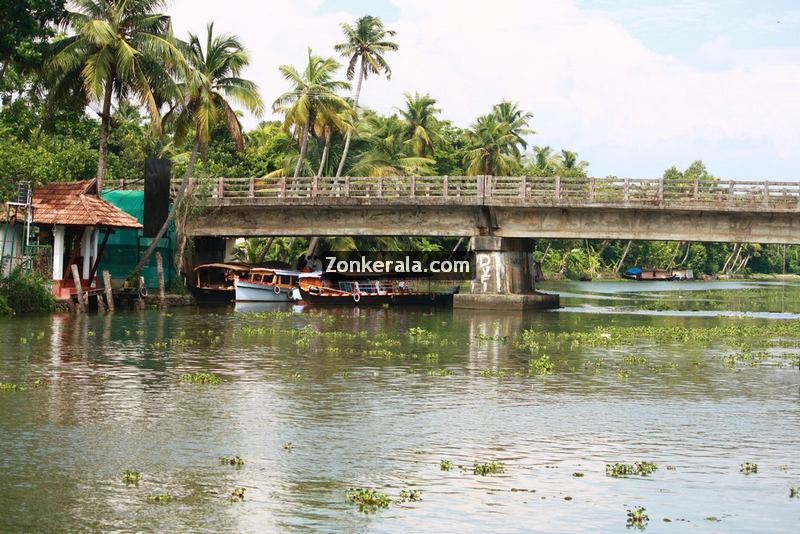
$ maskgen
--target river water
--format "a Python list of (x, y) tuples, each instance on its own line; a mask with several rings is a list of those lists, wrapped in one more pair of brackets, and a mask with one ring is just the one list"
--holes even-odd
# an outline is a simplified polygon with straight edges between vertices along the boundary
[[(796, 532), (800, 518), (800, 498), (790, 498), (790, 488), (800, 486), (800, 285), (789, 283), (598, 283), (551, 284), (548, 288), (562, 294), (562, 310), (526, 314), (392, 309), (300, 309), (289, 307), (154, 310), (93, 315), (58, 315), (0, 320), (0, 382), (19, 386), (0, 390), (0, 531), (415, 532), (625, 532), (628, 509), (645, 507), (647, 532)], [(347, 488), (375, 488), (393, 499), (389, 507), (365, 512), (345, 499)], [(648, 476), (607, 477), (606, 464), (653, 461), (659, 468)], [(182, 374), (212, 372), (222, 380), (218, 385), (188, 383)], [(474, 463), (503, 462), (503, 473), (475, 475)], [(132, 468), (140, 472), (138, 485), (124, 485), (121, 473)], [(422, 500), (398, 502), (401, 490), (420, 489)], [(167, 504), (148, 503), (148, 495), (170, 493), (176, 500)], [(220, 464), (221, 455), (242, 457), (242, 467)], [(229, 502), (232, 490), (246, 488), (244, 502)], [(757, 463), (757, 473), (741, 473), (743, 462)], [(442, 471), (440, 461), (450, 460), (452, 469)]]

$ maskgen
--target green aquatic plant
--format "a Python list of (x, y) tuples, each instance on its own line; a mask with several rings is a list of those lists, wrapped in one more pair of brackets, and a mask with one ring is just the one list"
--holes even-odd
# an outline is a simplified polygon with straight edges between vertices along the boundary
[(140, 472), (133, 470), (125, 470), (122, 477), (123, 483), (127, 485), (138, 485), (140, 477)]
[(375, 511), (379, 508), (388, 508), (390, 501), (389, 496), (385, 493), (369, 488), (350, 488), (345, 493), (345, 497), (347, 502), (358, 505), (360, 511), (365, 512)]
[(425, 345), (430, 345), (436, 343), (438, 340), (438, 336), (432, 332), (424, 328), (420, 327), (411, 327), (405, 334), (414, 342), (418, 344)]
[(162, 504), (166, 504), (171, 502), (175, 500), (174, 496), (170, 493), (163, 493), (161, 494), (152, 494), (147, 496), (147, 500), (149, 503)]
[(484, 369), (479, 372), (480, 377), (499, 378), (503, 378), (508, 376), (508, 370), (504, 369)]
[(796, 498), (800, 497), (800, 487), (792, 487), (790, 488), (789, 497), (792, 498)]
[(283, 447), (283, 449), (288, 451), (293, 449), (294, 447), (293, 443), (291, 442), (285, 442), (282, 447)]
[(450, 376), (454, 375), (454, 371), (446, 368), (432, 368), (427, 370), (427, 376)]
[(428, 353), (426, 356), (426, 360), (430, 363), (437, 363), (439, 360), (439, 354), (437, 353)]
[(655, 463), (643, 461), (635, 463), (635, 467), (636, 473), (642, 476), (646, 476), (651, 474), (659, 468)]
[(755, 463), (746, 461), (740, 465), (740, 472), (746, 475), (754, 474), (758, 472), (758, 465)]
[(574, 472), (572, 475), (573, 477), (578, 478), (582, 478), (585, 476), (583, 472)]
[(546, 375), (552, 373), (554, 367), (553, 363), (548, 355), (543, 355), (538, 358), (529, 360), (528, 365), (528, 373), (532, 375), (534, 374), (541, 375)]
[(648, 521), (649, 521), (649, 517), (646, 513), (646, 509), (642, 507), (637, 507), (632, 510), (627, 510), (627, 519), (626, 528), (635, 528), (639, 530), (644, 530)]
[(218, 385), (221, 381), (219, 377), (213, 373), (201, 372), (194, 373), (189, 373), (180, 375), (180, 380), (186, 382), (196, 384)]
[(675, 471), (677, 470), (676, 466), (672, 465), (667, 465), (666, 469), (671, 471)]
[(616, 463), (612, 464), (606, 464), (606, 475), (612, 477), (616, 478), (635, 474), (635, 467), (631, 464)]
[(17, 384), (13, 383), (0, 382), (0, 391), (15, 391), (22, 390), (23, 388)]
[(720, 522), (721, 520), (715, 516), (711, 515), (713, 516), (709, 516), (705, 517), (705, 520), (712, 522)]
[(499, 474), (505, 472), (505, 466), (503, 462), (492, 461), (487, 463), (481, 463), (475, 462), (473, 466), (473, 474), (477, 475), (484, 476), (491, 474)]
[(401, 490), (399, 497), (399, 502), (416, 502), (422, 500), (422, 494), (421, 490), (413, 489), (409, 489), (407, 490)]
[(227, 457), (223, 457), (225, 456), (219, 458), (221, 464), (225, 465), (229, 465), (239, 467), (244, 466), (245, 462), (242, 458), (238, 456)]
[(240, 487), (236, 487), (232, 492), (229, 498), (230, 502), (240, 502), (244, 501), (245, 496), (246, 488)]
[(452, 468), (452, 463), (450, 460), (444, 459), (440, 461), (440, 470), (445, 471), (450, 471)]
[(646, 356), (623, 356), (622, 362), (627, 365), (642, 365), (647, 364), (648, 360)]

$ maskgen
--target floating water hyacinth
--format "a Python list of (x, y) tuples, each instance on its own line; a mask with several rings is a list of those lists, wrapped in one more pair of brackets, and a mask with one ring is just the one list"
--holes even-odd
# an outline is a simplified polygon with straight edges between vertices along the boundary
[(495, 461), (493, 461), (486, 463), (474, 463), (473, 468), (473, 473), (476, 475), (485, 476), (491, 474), (499, 474), (504, 472), (505, 468), (504, 463)]
[(754, 474), (758, 472), (758, 466), (756, 463), (745, 461), (747, 462), (742, 463), (740, 467), (740, 472), (746, 475)]
[(390, 503), (390, 497), (385, 493), (369, 488), (351, 488), (346, 491), (345, 496), (347, 502), (358, 505), (360, 510), (364, 512), (376, 511), (379, 508), (387, 508)]
[(245, 496), (246, 488), (240, 487), (236, 487), (232, 492), (229, 498), (231, 502), (239, 502), (244, 501)]
[(154, 494), (148, 495), (147, 500), (149, 503), (162, 504), (166, 504), (175, 500), (174, 496), (170, 493), (164, 493), (160, 494)]
[(217, 385), (221, 382), (220, 378), (216, 375), (212, 373), (200, 372), (196, 372), (198, 373), (184, 374), (180, 376), (180, 380), (186, 382), (197, 384)]
[(422, 500), (422, 494), (421, 490), (413, 489), (409, 489), (407, 490), (401, 490), (399, 498), (400, 503), (409, 501), (414, 502)]
[(125, 470), (122, 477), (124, 484), (129, 485), (138, 485), (140, 477), (140, 472), (133, 470)]
[(635, 528), (639, 530), (644, 530), (648, 521), (649, 521), (649, 517), (646, 513), (646, 509), (642, 507), (637, 507), (632, 510), (627, 510), (627, 519), (626, 528)]
[(245, 462), (242, 458), (237, 455), (232, 457), (220, 457), (219, 459), (221, 464), (234, 466), (239, 467), (244, 466)]

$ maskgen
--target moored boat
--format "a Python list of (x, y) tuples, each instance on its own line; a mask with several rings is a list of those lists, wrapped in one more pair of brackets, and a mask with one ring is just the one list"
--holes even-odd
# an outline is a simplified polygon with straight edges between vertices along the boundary
[(240, 302), (287, 302), (291, 299), (292, 291), (296, 289), (299, 277), (301, 273), (296, 271), (262, 268), (254, 268), (242, 276), (238, 277), (235, 281), (235, 301)]
[(676, 279), (675, 273), (670, 269), (643, 269), (639, 267), (631, 267), (623, 273), (623, 277), (628, 279), (640, 281), (671, 281)]
[(425, 281), (380, 278), (362, 279), (324, 279), (320, 277), (310, 277), (300, 279), (299, 290), (302, 300), (308, 304), (317, 305), (350, 306), (452, 306), (453, 295), (458, 292), (458, 286), (452, 287), (445, 291), (433, 291), (428, 280), (426, 288), (420, 286), (425, 285)]
[(200, 265), (194, 268), (192, 278), (189, 282), (189, 290), (198, 304), (221, 304), (233, 302), (235, 298), (235, 289), (234, 282), (236, 277), (246, 274), (252, 267), (248, 264), (231, 262), (232, 263), (212, 263)]

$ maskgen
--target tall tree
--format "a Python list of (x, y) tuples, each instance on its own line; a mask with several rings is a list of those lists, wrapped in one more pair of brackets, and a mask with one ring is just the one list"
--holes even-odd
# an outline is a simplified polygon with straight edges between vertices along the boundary
[(347, 101), (337, 94), (338, 91), (350, 88), (350, 84), (344, 81), (337, 81), (332, 78), (340, 65), (334, 58), (324, 58), (313, 54), (309, 47), (307, 64), (302, 73), (290, 65), (281, 65), (279, 69), (283, 77), (293, 86), (291, 90), (280, 95), (273, 104), (273, 110), (285, 114), (284, 129), (294, 128), (300, 143), (300, 155), (295, 167), (294, 176), (298, 178), (306, 153), (309, 136), (315, 123), (320, 120), (333, 124), (341, 124), (341, 119), (338, 114), (341, 109), (349, 107)]
[(516, 138), (516, 145), (520, 146), (523, 150), (527, 149), (527, 143), (524, 137), (536, 133), (528, 127), (530, 122), (533, 118), (533, 114), (525, 111), (519, 108), (518, 104), (507, 100), (504, 100), (499, 103), (494, 105), (492, 113), (498, 121), (507, 125), (508, 132)]
[(2, 0), (0, 4), (0, 91), (3, 87), (3, 82), (10, 67), (15, 67), (22, 70), (40, 66), (40, 61), (46, 51), (47, 39), (53, 35), (52, 23), (59, 23), (66, 13), (64, 8), (65, 0)]
[(510, 174), (519, 164), (520, 153), (518, 137), (510, 131), (508, 123), (499, 120), (494, 113), (478, 117), (475, 124), (465, 133), (468, 145), (468, 149), (464, 156), (464, 163), (467, 167), (467, 175), (499, 175)]
[(112, 100), (116, 96), (120, 101), (133, 96), (147, 108), (153, 129), (157, 132), (161, 130), (160, 108), (163, 100), (177, 95), (177, 87), (172, 76), (175, 69), (183, 66), (184, 60), (173, 39), (170, 16), (157, 12), (165, 6), (165, 0), (74, 0), (71, 4), (75, 10), (67, 13), (67, 25), (74, 31), (74, 35), (56, 41), (48, 70), (53, 77), (52, 93), (56, 98), (65, 96), (79, 86), (87, 100), (101, 103), (97, 178), (99, 190), (105, 177), (107, 164), (108, 140)]
[(406, 99), (404, 108), (398, 108), (401, 117), (406, 121), (405, 136), (411, 143), (412, 148), (416, 156), (422, 158), (426, 157), (429, 150), (431, 154), (435, 153), (433, 139), (435, 135), (436, 121), (435, 115), (442, 110), (435, 107), (437, 100), (427, 94), (421, 94), (417, 92), (413, 95), (407, 91), (404, 95)]
[[(357, 74), (357, 82), (354, 98), (353, 111), (357, 115), (362, 83), (370, 73), (378, 75), (385, 73), (387, 79), (391, 78), (391, 70), (383, 55), (388, 52), (397, 50), (399, 45), (387, 39), (394, 36), (396, 32), (385, 28), (382, 20), (378, 17), (366, 15), (357, 19), (354, 25), (343, 23), (342, 28), (346, 38), (345, 42), (335, 45), (335, 50), (348, 60), (347, 77), (351, 81)], [(336, 177), (341, 176), (350, 147), (352, 129), (348, 129), (342, 156), (337, 169)]]
[[(206, 28), (205, 49), (199, 36), (190, 33), (188, 42), (179, 44), (187, 63), (179, 88), (182, 97), (166, 117), (167, 121), (174, 122), (176, 140), (181, 141), (189, 136), (193, 137), (193, 147), (182, 183), (170, 214), (134, 270), (138, 272), (146, 262), (178, 213), (185, 211), (186, 198), (191, 196), (191, 179), (198, 154), (205, 154), (214, 128), (221, 124), (225, 126), (239, 152), (244, 149), (244, 136), (241, 124), (231, 103), (243, 106), (258, 117), (263, 111), (263, 105), (256, 84), (240, 77), (242, 69), (249, 64), (249, 58), (238, 37), (224, 34), (214, 35), (213, 23), (209, 23)], [(181, 235), (176, 252), (176, 265), (180, 266), (186, 237)]]
[(359, 136), (367, 146), (366, 150), (361, 156), (353, 167), (353, 171), (356, 175), (377, 176), (399, 176), (428, 174), (435, 161), (429, 158), (413, 155), (412, 140), (406, 139), (406, 128), (404, 122), (399, 120), (396, 116), (382, 117), (370, 112), (359, 124)]

